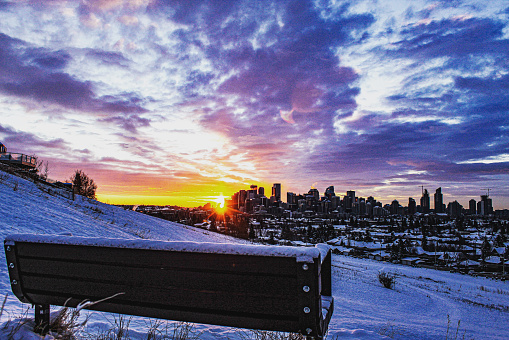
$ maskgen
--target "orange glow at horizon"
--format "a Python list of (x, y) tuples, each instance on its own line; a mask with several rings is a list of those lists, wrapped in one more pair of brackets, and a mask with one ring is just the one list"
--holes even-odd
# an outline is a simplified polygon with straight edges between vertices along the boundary
[(98, 186), (96, 194), (98, 200), (105, 203), (120, 205), (171, 205), (189, 208), (198, 207), (210, 203), (214, 206), (219, 205), (226, 209), (226, 201), (235, 193), (241, 190), (248, 190), (251, 184), (255, 184), (259, 187), (269, 188), (273, 185), (262, 181), (236, 180), (231, 182), (215, 178), (209, 178), (198, 175), (194, 177), (189, 174), (187, 178), (175, 178), (157, 175), (140, 173), (132, 174), (126, 174), (116, 171), (103, 171), (96, 173), (89, 171), (90, 175)]
[(188, 208), (193, 208), (203, 206), (208, 203), (212, 204), (214, 208), (221, 208), (224, 212), (226, 209), (226, 202), (232, 195), (240, 190), (249, 189), (249, 185), (245, 184), (217, 182), (213, 182), (201, 185), (202, 184), (173, 185), (171, 190), (168, 188), (157, 188), (157, 185), (146, 183), (147, 187), (140, 185), (135, 182), (132, 186), (127, 183), (123, 183), (125, 185), (98, 183), (97, 200), (108, 204), (121, 205), (170, 205)]

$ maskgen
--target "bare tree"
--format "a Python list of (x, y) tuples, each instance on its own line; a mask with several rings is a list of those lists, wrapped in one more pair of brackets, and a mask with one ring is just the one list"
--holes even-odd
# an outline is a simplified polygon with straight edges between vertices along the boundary
[(72, 177), (71, 175), (70, 181), (73, 183), (73, 189), (75, 194), (78, 194), (90, 198), (95, 199), (96, 197), (95, 193), (96, 193), (97, 186), (92, 179), (87, 176), (84, 172), (80, 170), (76, 170)]
[(49, 164), (48, 161), (38, 160), (37, 158), (36, 163), (36, 171), (41, 179), (46, 180), (48, 179), (49, 168)]

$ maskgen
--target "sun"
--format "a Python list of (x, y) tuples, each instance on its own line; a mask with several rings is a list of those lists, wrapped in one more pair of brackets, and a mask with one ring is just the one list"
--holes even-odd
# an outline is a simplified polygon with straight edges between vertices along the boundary
[(215, 209), (218, 214), (223, 214), (226, 212), (227, 208), (225, 202), (225, 201), (227, 197), (225, 195), (224, 197), (222, 193), (213, 201), (218, 204), (216, 205)]

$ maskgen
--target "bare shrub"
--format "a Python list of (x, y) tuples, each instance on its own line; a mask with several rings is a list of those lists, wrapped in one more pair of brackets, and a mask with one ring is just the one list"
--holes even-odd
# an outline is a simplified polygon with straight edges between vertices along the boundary
[(0, 319), (1, 321), (1, 317), (3, 313), (5, 305), (6, 302), (8, 297), (8, 293), (6, 293), (6, 294), (3, 301), (0, 311)]
[(244, 340), (304, 340), (307, 338), (301, 334), (293, 333), (289, 333), (270, 331), (252, 330), (247, 331), (243, 331), (239, 333), (240, 337)]
[(130, 339), (129, 334), (129, 327), (132, 317), (128, 319), (123, 315), (119, 315), (114, 317), (114, 325), (109, 329), (105, 331), (98, 334), (88, 334), (87, 339), (96, 340), (124, 340)]
[(190, 339), (194, 340), (199, 339), (199, 338), (201, 334), (195, 334), (194, 331), (194, 324), (187, 322), (178, 322), (173, 324), (173, 330), (170, 339), (177, 340), (185, 340)]
[(384, 325), (379, 329), (378, 334), (385, 336), (389, 338), (393, 339), (397, 336), (402, 336), (403, 334), (399, 328), (400, 327), (396, 325), (392, 322), (390, 321)]
[(26, 307), (26, 308), (22, 314), (17, 318), (13, 320), (11, 319), (4, 323), (2, 329), (1, 328), (2, 333), (0, 337), (8, 339), (13, 339), (16, 334), (26, 325), (30, 323), (32, 320), (28, 317), (29, 307)]
[[(194, 329), (194, 324), (186, 322), (172, 322), (150, 319), (146, 336), (146, 340), (196, 340), (200, 339), (201, 333), (196, 333)], [(111, 328), (99, 333), (92, 333), (87, 335), (85, 339), (96, 340), (126, 340), (130, 339), (129, 332), (129, 328), (132, 317), (127, 320), (124, 315), (115, 316), (114, 323)]]
[(7, 173), (0, 171), (0, 182), (2, 182), (6, 181), (9, 177), (9, 175)]
[(81, 331), (88, 321), (88, 315), (83, 321), (79, 321), (80, 315), (80, 309), (70, 309), (67, 307), (62, 307), (57, 313), (55, 317), (50, 320), (49, 329), (50, 333), (57, 335), (58, 339), (71, 340), (76, 339), (76, 335)]
[(378, 274), (378, 279), (381, 284), (386, 288), (391, 289), (393, 288), (396, 282), (396, 278), (394, 274), (391, 274), (384, 271), (380, 271)]

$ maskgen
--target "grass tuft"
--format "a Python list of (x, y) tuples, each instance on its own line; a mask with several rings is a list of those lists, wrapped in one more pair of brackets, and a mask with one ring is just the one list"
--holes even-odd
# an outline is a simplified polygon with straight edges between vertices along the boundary
[(251, 330), (246, 331), (241, 331), (238, 333), (242, 340), (306, 340), (305, 336), (295, 333), (289, 333), (269, 331)]
[(394, 274), (392, 274), (382, 271), (381, 270), (378, 274), (378, 279), (381, 284), (386, 288), (391, 289), (393, 288), (396, 282), (396, 278)]
[(87, 324), (89, 317), (85, 317), (83, 321), (79, 321), (80, 315), (80, 309), (70, 309), (67, 307), (62, 307), (50, 321), (49, 328), (50, 333), (57, 335), (58, 339), (69, 340), (77, 339), (76, 335), (79, 334), (86, 324)]

